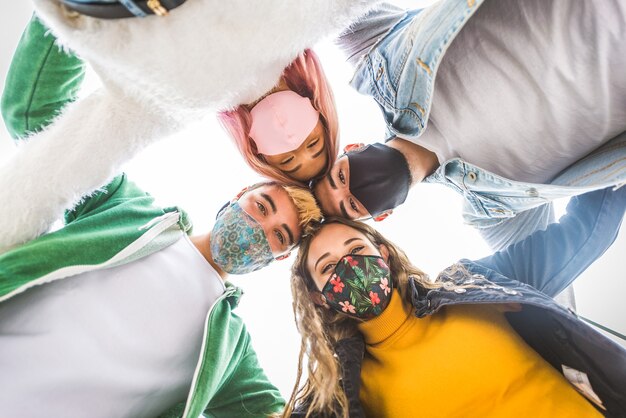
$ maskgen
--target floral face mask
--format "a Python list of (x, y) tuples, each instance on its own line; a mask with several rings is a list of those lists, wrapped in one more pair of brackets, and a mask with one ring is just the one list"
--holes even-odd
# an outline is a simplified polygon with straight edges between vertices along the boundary
[(321, 292), (329, 306), (335, 310), (360, 319), (371, 319), (381, 314), (389, 304), (393, 287), (388, 266), (381, 256), (347, 255), (339, 260), (333, 273), (323, 288)]
[(262, 227), (249, 215), (244, 211), (238, 203), (235, 202), (224, 207), (218, 214), (211, 236), (211, 250), (214, 261), (226, 272), (232, 274), (246, 274), (260, 269), (270, 264), (274, 259), (271, 249)]

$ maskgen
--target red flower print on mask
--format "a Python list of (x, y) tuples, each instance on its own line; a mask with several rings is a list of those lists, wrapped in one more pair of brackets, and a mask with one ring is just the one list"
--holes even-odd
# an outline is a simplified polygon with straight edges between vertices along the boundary
[(382, 258), (377, 258), (378, 265), (382, 268), (384, 269), (388, 268), (388, 267)]
[(380, 299), (377, 293), (375, 293), (372, 291), (370, 291), (369, 294), (372, 305), (375, 306), (380, 303)]
[(355, 307), (352, 305), (351, 305), (349, 301), (344, 301), (346, 302), (339, 302), (339, 304), (342, 308), (342, 311), (345, 312), (355, 314), (356, 312)]
[(345, 285), (341, 280), (339, 277), (335, 276), (330, 279), (330, 282), (333, 286), (333, 292), (337, 293), (341, 292)]
[(345, 256), (345, 261), (352, 267), (354, 267), (358, 265), (358, 261), (354, 260), (352, 257), (348, 256), (346, 258)]

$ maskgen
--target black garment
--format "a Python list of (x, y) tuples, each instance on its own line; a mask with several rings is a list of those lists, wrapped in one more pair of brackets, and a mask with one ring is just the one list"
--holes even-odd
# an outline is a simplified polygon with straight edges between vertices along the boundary
[(400, 151), (379, 143), (374, 143), (357, 150), (346, 153), (350, 169), (349, 185), (351, 193), (358, 199), (372, 216), (376, 216), (388, 210), (396, 207), (404, 203), (411, 185), (411, 173), (406, 159)]

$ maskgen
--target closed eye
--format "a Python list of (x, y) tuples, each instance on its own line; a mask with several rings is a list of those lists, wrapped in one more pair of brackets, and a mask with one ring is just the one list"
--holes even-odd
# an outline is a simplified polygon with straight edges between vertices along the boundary
[(316, 145), (318, 144), (320, 139), (318, 137), (317, 139), (313, 141), (307, 145), (307, 148), (312, 148)]
[(294, 156), (291, 156), (287, 158), (280, 163), (280, 165), (285, 165), (292, 161), (294, 158)]

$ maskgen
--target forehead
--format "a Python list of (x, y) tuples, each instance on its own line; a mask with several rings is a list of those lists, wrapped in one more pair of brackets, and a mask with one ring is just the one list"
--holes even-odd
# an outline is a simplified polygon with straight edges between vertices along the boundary
[[(270, 201), (275, 205), (277, 214), (286, 217), (297, 216), (297, 210), (286, 191), (281, 187), (275, 184), (261, 184), (245, 192), (239, 200), (239, 203), (244, 210), (256, 219), (256, 215), (254, 209), (256, 199), (261, 199), (263, 202), (268, 203), (266, 199), (269, 197)], [(273, 207), (269, 207), (268, 209), (273, 209)]]
[(324, 124), (322, 123), (322, 119), (320, 118), (316, 124), (313, 129), (310, 133), (307, 138), (309, 138), (313, 136), (320, 135), (325, 133)]
[(284, 190), (276, 184), (270, 183), (262, 183), (253, 186), (245, 193), (243, 197), (251, 193), (263, 193), (270, 194), (279, 193)]
[(261, 183), (260, 185), (256, 185), (249, 189), (242, 195), (241, 200), (248, 199), (256, 195), (264, 194), (272, 197), (273, 198), (280, 198), (284, 197), (288, 198), (288, 194), (283, 188), (276, 184), (272, 183)]
[(320, 231), (313, 237), (309, 250), (309, 260), (317, 256), (318, 257), (327, 252), (342, 252), (345, 246), (345, 241), (354, 238), (359, 238), (367, 242), (369, 242), (368, 238), (361, 232), (347, 225), (336, 223), (331, 223), (321, 227)]

